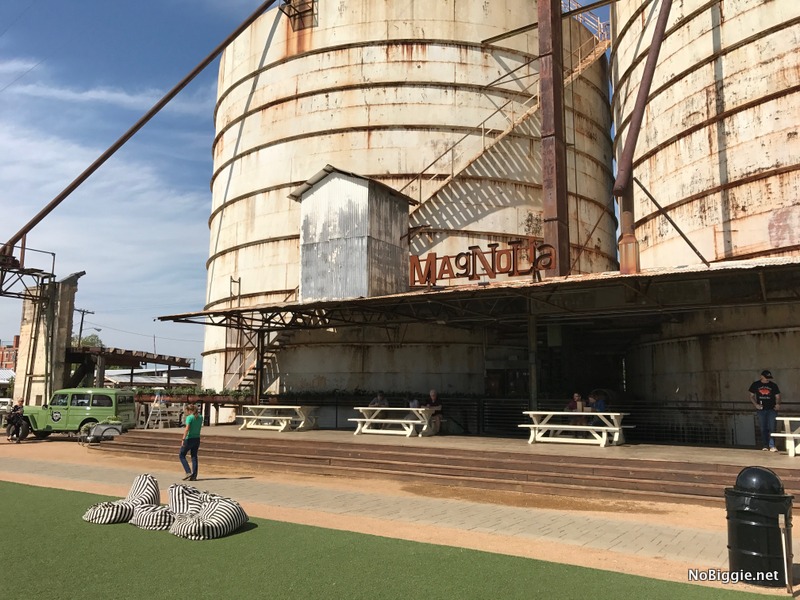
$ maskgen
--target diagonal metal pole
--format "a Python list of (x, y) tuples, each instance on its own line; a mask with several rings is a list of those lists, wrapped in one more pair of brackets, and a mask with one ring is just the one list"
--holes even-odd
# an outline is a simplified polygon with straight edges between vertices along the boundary
[(691, 241), (670, 216), (666, 210), (658, 203), (654, 197), (640, 181), (634, 176), (633, 180), (647, 196), (656, 207), (661, 215), (670, 223), (689, 246), (706, 266), (710, 266), (710, 264)]
[(25, 225), (0, 248), (0, 255), (11, 255), (14, 245), (18, 242), (87, 179), (101, 166), (170, 101), (181, 91), (223, 51), (230, 43), (248, 27), (266, 10), (279, 0), (268, 0), (257, 9), (232, 33), (222, 42), (182, 80), (165, 95), (144, 115), (113, 144), (33, 218)]

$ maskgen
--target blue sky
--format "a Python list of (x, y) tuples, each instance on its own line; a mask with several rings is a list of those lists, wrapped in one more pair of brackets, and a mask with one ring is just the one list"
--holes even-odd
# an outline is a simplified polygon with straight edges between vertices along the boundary
[[(232, 32), (261, 2), (257, 0), (140, 0), (136, 2), (29, 0), (2, 0), (0, 10), (0, 241), (7, 241)], [(96, 313), (85, 317), (84, 334), (96, 326), (105, 345), (201, 359), (203, 332), (199, 326), (154, 322), (156, 316), (200, 309), (204, 303), (210, 198), (209, 185), (217, 64), (216, 60), (155, 118), (28, 235), (28, 247), (55, 253), (57, 279), (82, 270), (76, 306)], [(0, 339), (5, 345), (19, 330), (22, 302), (11, 298), (0, 298)], [(46, 258), (29, 255), (30, 267)]]
[[(3, 0), (0, 5), (0, 242), (4, 243), (82, 172), (237, 27), (262, 2), (258, 0), (140, 0), (136, 3), (102, 0)], [(107, 346), (187, 357), (200, 362), (203, 334), (201, 326), (156, 322), (156, 316), (202, 309), (205, 292), (214, 100), (218, 63), (214, 62), (107, 162), (28, 235), (27, 247), (56, 254), (55, 272), (58, 279), (79, 271), (86, 271), (79, 284), (76, 306), (96, 313), (85, 317), (84, 334), (98, 333)], [(22, 302), (11, 298), (0, 298), (0, 340), (5, 345), (19, 330)], [(28, 254), (28, 266), (41, 267), (46, 257)]]

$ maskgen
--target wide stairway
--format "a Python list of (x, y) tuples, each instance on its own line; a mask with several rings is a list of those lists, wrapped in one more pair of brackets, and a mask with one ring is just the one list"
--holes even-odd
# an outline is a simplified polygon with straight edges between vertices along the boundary
[[(724, 506), (724, 488), (733, 485), (742, 466), (681, 461), (604, 457), (600, 460), (585, 457), (538, 454), (524, 443), (521, 452), (426, 446), (413, 447), (367, 442), (321, 441), (289, 434), (269, 437), (244, 437), (208, 434), (203, 437), (201, 460), (203, 464), (228, 467), (237, 472), (287, 472), (333, 476), (388, 479), (411, 483), (462, 487), (487, 490), (620, 500), (659, 501)], [(135, 430), (97, 446), (98, 450), (176, 463), (180, 429), (173, 432)], [(797, 495), (800, 490), (800, 475), (792, 468), (774, 468), (789, 493)]]

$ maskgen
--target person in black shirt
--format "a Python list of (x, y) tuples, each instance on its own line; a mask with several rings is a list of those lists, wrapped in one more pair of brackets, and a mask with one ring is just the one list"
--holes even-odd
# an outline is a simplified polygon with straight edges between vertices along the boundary
[(772, 373), (768, 370), (763, 370), (760, 374), (760, 379), (754, 382), (749, 388), (750, 400), (756, 409), (761, 432), (762, 450), (778, 452), (771, 434), (775, 432), (777, 412), (780, 408), (781, 394), (778, 385), (774, 382)]
[(19, 399), (16, 404), (12, 409), (11, 413), (8, 418), (7, 440), (10, 442), (15, 441), (16, 443), (20, 443), (21, 428), (23, 420), (23, 414), (24, 410), (23, 405), (23, 400)]
[(435, 435), (439, 433), (441, 425), (442, 417), (441, 410), (442, 412), (442, 404), (435, 389), (431, 389), (429, 393), (429, 401), (423, 406), (426, 408), (431, 408), (435, 410), (432, 412), (430, 421), (431, 427), (430, 435)]

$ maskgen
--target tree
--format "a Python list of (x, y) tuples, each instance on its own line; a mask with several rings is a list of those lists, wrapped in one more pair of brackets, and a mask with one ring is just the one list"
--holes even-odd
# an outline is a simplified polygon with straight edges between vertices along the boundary
[(103, 347), (104, 345), (100, 337), (96, 334), (92, 334), (82, 337), (80, 342), (77, 335), (73, 335), (71, 342), (74, 347), (82, 346), (89, 347)]

